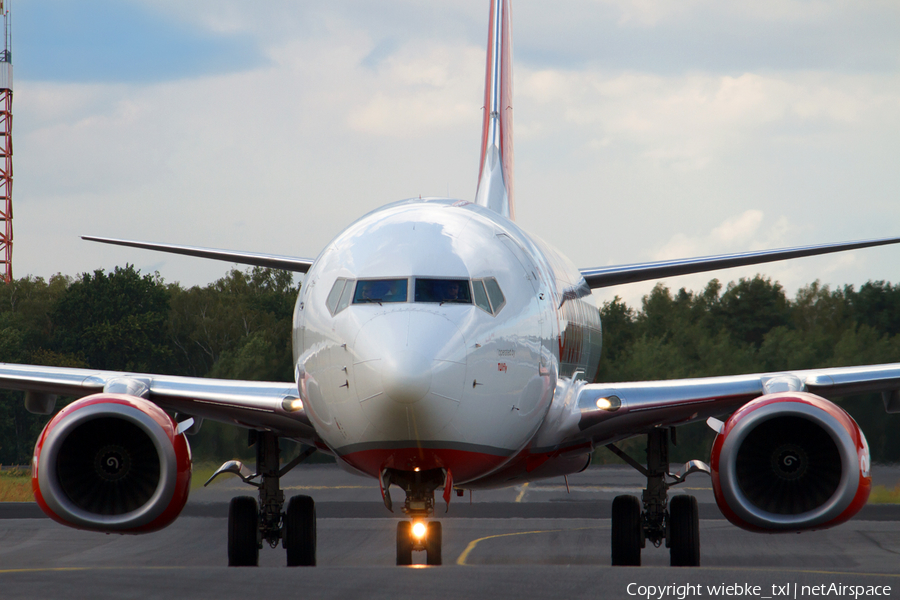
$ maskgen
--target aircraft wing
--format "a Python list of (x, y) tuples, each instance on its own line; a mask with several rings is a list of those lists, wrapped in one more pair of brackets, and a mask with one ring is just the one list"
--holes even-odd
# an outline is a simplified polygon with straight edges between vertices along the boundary
[(110, 244), (212, 259), (256, 266), (280, 269), (304, 273), (308, 271), (313, 262), (312, 259), (269, 254), (248, 252), (169, 244), (126, 240), (89, 236), (81, 236), (84, 240)]
[[(0, 389), (22, 390), (33, 397), (35, 403), (29, 406), (30, 399), (26, 395), (26, 405), (32, 410), (39, 405), (41, 399), (51, 399), (55, 395), (81, 397), (97, 393), (125, 393), (146, 398), (165, 409), (176, 411), (181, 415), (235, 424), (245, 427), (271, 431), (280, 436), (289, 437), (313, 444), (317, 437), (304, 407), (298, 401), (298, 391), (294, 383), (244, 381), (102, 371), (87, 369), (39, 366), (0, 363)], [(52, 412), (52, 404), (49, 409), (35, 412)]]
[(622, 284), (653, 280), (674, 276), (698, 273), (727, 268), (751, 265), (870, 247), (900, 243), (900, 237), (876, 239), (758, 251), (689, 258), (585, 269), (580, 270), (589, 287), (593, 289)]
[(564, 448), (589, 442), (596, 446), (612, 442), (662, 426), (675, 426), (730, 413), (748, 401), (766, 394), (789, 391), (804, 391), (829, 399), (860, 393), (882, 392), (887, 412), (900, 412), (900, 363), (879, 365), (833, 368), (675, 380), (615, 383), (577, 384), (570, 390), (561, 406), (555, 407), (558, 412), (548, 423), (549, 429), (539, 440), (538, 446)]

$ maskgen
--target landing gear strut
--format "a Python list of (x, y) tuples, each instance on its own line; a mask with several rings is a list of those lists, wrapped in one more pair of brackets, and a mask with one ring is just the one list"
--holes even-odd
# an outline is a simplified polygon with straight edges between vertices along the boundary
[[(647, 484), (640, 501), (634, 496), (619, 496), (614, 499), (612, 509), (612, 540), (611, 553), (613, 566), (639, 566), (641, 562), (641, 550), (648, 540), (658, 548), (664, 540), (670, 551), (670, 565), (675, 566), (700, 566), (699, 520), (698, 505), (696, 497), (685, 495), (676, 495), (668, 502), (668, 488), (684, 481), (687, 475), (696, 472), (709, 472), (709, 467), (699, 461), (691, 461), (686, 464), (682, 474), (669, 473), (668, 447), (669, 429), (657, 428), (648, 433), (647, 446), (647, 467), (645, 468), (612, 444), (606, 446), (647, 478)], [(674, 443), (674, 429), (672, 435)]]
[(314, 566), (316, 562), (316, 526), (315, 505), (313, 499), (304, 495), (295, 496), (290, 499), (284, 512), (284, 494), (280, 487), (280, 478), (313, 453), (316, 448), (309, 448), (284, 467), (280, 467), (278, 438), (274, 433), (250, 431), (250, 444), (256, 446), (256, 471), (252, 474), (238, 461), (228, 461), (207, 481), (206, 485), (223, 472), (237, 474), (244, 482), (257, 488), (259, 501), (251, 496), (240, 496), (232, 499), (229, 507), (228, 530), (228, 556), (229, 566), (258, 566), (259, 552), (265, 540), (273, 549), (281, 542), (286, 551), (288, 566)]
[(390, 510), (392, 506), (388, 487), (393, 483), (406, 490), (406, 500), (401, 510), (413, 520), (399, 522), (397, 528), (397, 566), (411, 565), (413, 551), (426, 551), (426, 565), (442, 565), (442, 527), (440, 522), (424, 520), (434, 514), (434, 490), (446, 483), (446, 474), (440, 469), (410, 472), (391, 469), (382, 474), (386, 504)]

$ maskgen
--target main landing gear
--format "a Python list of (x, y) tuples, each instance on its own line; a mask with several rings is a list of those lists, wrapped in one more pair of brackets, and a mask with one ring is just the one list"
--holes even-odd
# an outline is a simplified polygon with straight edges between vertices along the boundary
[(259, 550), (265, 540), (273, 549), (281, 542), (287, 553), (287, 566), (314, 566), (316, 562), (316, 518), (314, 501), (307, 495), (292, 496), (284, 509), (284, 493), (280, 488), (279, 479), (314, 452), (316, 448), (309, 448), (284, 467), (280, 467), (278, 437), (270, 432), (250, 431), (250, 445), (256, 445), (256, 471), (252, 474), (238, 461), (229, 461), (217, 470), (205, 485), (222, 473), (232, 473), (237, 475), (246, 483), (259, 489), (258, 500), (251, 496), (240, 496), (232, 499), (229, 507), (228, 528), (228, 556), (229, 566), (258, 566)]
[(393, 510), (388, 486), (393, 484), (403, 488), (407, 495), (402, 510), (412, 521), (400, 521), (397, 526), (397, 545), (396, 564), (400, 566), (413, 564), (412, 556), (414, 551), (426, 551), (426, 565), (442, 565), (442, 527), (439, 521), (424, 521), (434, 513), (434, 491), (439, 487), (447, 485), (447, 475), (441, 468), (424, 471), (402, 471), (387, 468), (382, 475), (382, 486), (385, 503), (389, 510)]
[[(669, 487), (683, 482), (689, 474), (697, 472), (709, 472), (709, 467), (700, 461), (691, 461), (686, 464), (682, 474), (669, 473), (668, 449), (669, 429), (657, 428), (648, 433), (647, 450), (647, 465), (646, 469), (611, 443), (607, 447), (647, 477), (647, 485), (640, 500), (634, 496), (619, 496), (614, 499), (612, 507), (612, 525), (611, 548), (613, 566), (640, 566), (642, 549), (648, 540), (658, 548), (664, 540), (670, 551), (670, 565), (675, 566), (700, 566), (699, 518), (698, 505), (696, 497), (685, 495), (675, 495), (667, 502), (667, 492)], [(672, 429), (673, 444), (676, 434)]]

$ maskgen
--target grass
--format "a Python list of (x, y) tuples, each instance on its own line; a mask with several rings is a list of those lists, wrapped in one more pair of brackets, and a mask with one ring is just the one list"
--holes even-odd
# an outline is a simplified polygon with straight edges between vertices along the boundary
[(0, 471), (0, 502), (29, 502), (34, 501), (31, 479), (31, 471), (28, 469), (12, 469)]
[(868, 503), (875, 504), (896, 504), (900, 503), (900, 484), (897, 484), (892, 490), (883, 485), (877, 485), (873, 487), (869, 497)]

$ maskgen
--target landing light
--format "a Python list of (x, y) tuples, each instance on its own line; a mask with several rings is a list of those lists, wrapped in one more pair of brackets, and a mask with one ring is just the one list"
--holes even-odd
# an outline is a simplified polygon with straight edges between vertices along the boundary
[(288, 412), (295, 412), (303, 410), (304, 406), (302, 400), (298, 398), (288, 397), (283, 400), (282, 405), (283, 409)]
[(618, 410), (621, 406), (621, 400), (617, 396), (611, 395), (612, 396), (598, 398), (596, 402), (597, 409), (605, 410), (611, 412)]
[(412, 532), (415, 538), (420, 539), (424, 537), (426, 532), (426, 525), (422, 522), (413, 523)]

